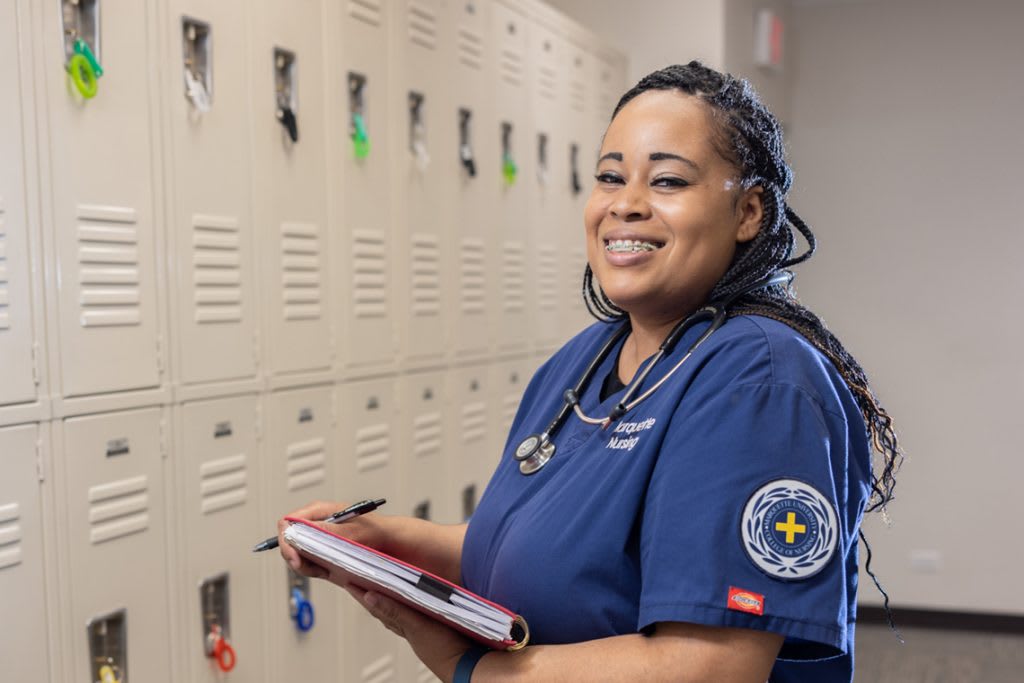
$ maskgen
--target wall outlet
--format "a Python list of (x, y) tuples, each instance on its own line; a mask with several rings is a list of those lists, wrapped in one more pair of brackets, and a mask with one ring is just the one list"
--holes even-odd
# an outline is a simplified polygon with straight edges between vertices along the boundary
[(941, 572), (942, 560), (941, 554), (938, 550), (932, 549), (917, 549), (910, 552), (910, 561), (912, 570), (917, 573), (928, 574), (934, 574)]

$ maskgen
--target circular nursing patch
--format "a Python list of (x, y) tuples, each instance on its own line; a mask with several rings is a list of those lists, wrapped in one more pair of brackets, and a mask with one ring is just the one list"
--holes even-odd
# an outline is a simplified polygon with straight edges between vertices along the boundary
[(821, 571), (834, 555), (838, 540), (838, 529), (836, 512), (828, 499), (811, 485), (795, 479), (778, 479), (762, 486), (750, 496), (744, 508), (741, 525), (742, 542), (747, 555), (758, 568), (772, 577), (785, 580), (807, 579)]

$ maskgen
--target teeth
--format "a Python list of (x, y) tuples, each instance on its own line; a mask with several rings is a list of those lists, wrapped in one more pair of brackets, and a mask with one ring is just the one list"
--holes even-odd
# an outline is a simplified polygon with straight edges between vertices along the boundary
[(644, 241), (626, 240), (609, 240), (606, 245), (606, 251), (614, 253), (630, 253), (654, 251), (659, 247), (653, 243)]

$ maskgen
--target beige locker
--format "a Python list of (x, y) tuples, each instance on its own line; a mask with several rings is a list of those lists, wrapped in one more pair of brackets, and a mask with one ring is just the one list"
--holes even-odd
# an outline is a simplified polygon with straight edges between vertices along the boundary
[(445, 115), (451, 119), (443, 125), (458, 126), (458, 155), (444, 150), (437, 162), (441, 172), (454, 179), (452, 248), (456, 253), (455, 264), (448, 268), (447, 308), (451, 312), (454, 335), (451, 344), (451, 355), (456, 360), (484, 358), (488, 355), (491, 344), (488, 321), (495, 320), (498, 301), (498, 278), (491, 264), (497, 263), (498, 241), (494, 239), (494, 214), (499, 186), (495, 180), (500, 163), (498, 154), (500, 139), (492, 132), (498, 127), (492, 94), (496, 55), (490, 41), (490, 0), (473, 0), (463, 3), (456, 3), (452, 13), (455, 26), (454, 46), (447, 52), (444, 73), (450, 74), (452, 107)]
[[(339, 437), (335, 464), (338, 475), (338, 500), (355, 501), (382, 497), (388, 500), (382, 514), (404, 514), (407, 504), (399, 495), (398, 418), (394, 377), (385, 377), (337, 385)], [(342, 602), (343, 638), (341, 673), (338, 679), (352, 683), (380, 683), (400, 681), (400, 660), (407, 646), (344, 594)]]
[(270, 372), (274, 374), (328, 370), (332, 362), (332, 289), (328, 276), (328, 253), (325, 93), (322, 4), (313, 0), (273, 0), (251, 6), (252, 36), (250, 54), (254, 162), (254, 205), (264, 277), (261, 282)]
[(524, 391), (537, 366), (537, 360), (535, 355), (502, 361), (490, 366), (491, 378), (491, 393), (495, 416), (494, 427), (491, 431), (488, 451), (491, 455), (490, 459), (479, 464), (488, 479), (502, 457), (511, 426), (515, 417)]
[(392, 25), (394, 88), (405, 100), (392, 109), (391, 122), (395, 143), (392, 147), (396, 193), (395, 214), (396, 255), (399, 266), (396, 281), (402, 290), (403, 309), (398, 317), (402, 364), (406, 368), (436, 365), (445, 356), (450, 328), (447, 307), (443, 306), (442, 269), (450, 259), (451, 241), (453, 165), (437, 163), (442, 159), (457, 156), (457, 131), (451, 110), (449, 80), (442, 70), (449, 64), (445, 57), (451, 46), (453, 30), (449, 5), (441, 0), (399, 0), (394, 4), (395, 16)]
[[(334, 399), (332, 386), (275, 392), (266, 398), (267, 441), (265, 510), (261, 517), (264, 527), (273, 530), (273, 523), (283, 515), (316, 500), (336, 500)], [(349, 597), (326, 582), (305, 580), (290, 572), (285, 564), (277, 557), (264, 558), (267, 582), (264, 587), (269, 659), (267, 681), (318, 680), (336, 670), (338, 662), (337, 645), (341, 637), (338, 611), (339, 599)], [(299, 611), (312, 610), (308, 615)]]
[[(154, 25), (154, 3), (150, 0), (130, 2), (56, 0), (42, 4), (44, 95), (46, 104), (49, 147), (49, 202), (56, 285), (48, 303), (56, 311), (63, 396), (74, 396), (158, 386), (161, 381), (162, 359), (155, 248), (159, 226), (153, 180), (157, 159), (154, 113), (160, 61)], [(94, 98), (85, 100), (69, 82), (65, 62), (76, 34), (90, 45), (104, 71)]]
[(165, 498), (164, 420), (161, 409), (153, 408), (66, 419), (58, 426), (63, 453), (55, 466), (59, 489), (59, 550), (66, 572), (62, 580), (64, 606), (69, 680), (100, 680), (100, 670), (104, 665), (121, 671), (129, 681), (171, 682), (170, 623)]
[(452, 406), (448, 413), (447, 423), (450, 445), (448, 488), (449, 499), (455, 501), (458, 522), (465, 521), (473, 512), (497, 461), (491, 434), (494, 422), (493, 393), (490, 389), (493, 377), (488, 365), (473, 365), (450, 370), (447, 377)]
[(253, 220), (250, 208), (251, 170), (246, 41), (242, 26), (248, 5), (244, 1), (172, 0), (165, 9), (163, 33), (168, 46), (167, 67), (163, 75), (164, 105), (168, 112), (168, 131), (169, 241), (172, 247), (172, 279), (177, 300), (174, 318), (177, 360), (175, 375), (183, 383), (211, 382), (252, 377), (258, 367), (256, 327)]
[(4, 680), (14, 683), (44, 683), (50, 680), (51, 653), (47, 629), (47, 604), (44, 580), (45, 575), (40, 471), (41, 447), (39, 425), (32, 424), (0, 429), (0, 470), (4, 473), (0, 480), (0, 614), (5, 615), (0, 632), (0, 661), (4, 662)]
[(406, 375), (399, 378), (398, 385), (402, 431), (399, 457), (400, 487), (407, 508), (402, 513), (444, 523), (458, 521), (454, 514), (456, 510), (447, 492), (448, 465), (445, 456), (450, 452), (445, 425), (445, 414), (449, 405), (444, 372), (430, 372)]
[[(529, 21), (517, 2), (496, 1), (492, 4), (489, 37), (497, 54), (496, 71), (493, 88), (497, 126), (486, 134), (495, 135), (500, 143), (499, 167), (484, 170), (485, 176), (501, 186), (490, 216), (494, 225), (491, 239), (498, 243), (497, 261), (492, 267), (498, 278), (497, 323), (491, 327), (497, 351), (502, 353), (524, 351), (531, 346), (536, 334), (533, 325), (533, 274), (530, 267), (531, 256), (528, 207), (530, 192), (536, 188), (529, 175), (536, 172), (532, 152), (535, 141), (530, 120), (528, 77)], [(516, 170), (514, 176), (509, 172), (513, 166)]]
[(347, 279), (339, 289), (345, 296), (340, 302), (345, 333), (342, 349), (345, 366), (356, 373), (395, 367), (397, 349), (393, 214), (393, 183), (388, 129), (392, 107), (403, 106), (406, 93), (395, 93), (389, 76), (390, 32), (393, 4), (382, 0), (355, 0), (335, 5), (341, 16), (329, 38), (339, 46), (331, 60), (330, 83), (341, 90), (337, 97), (333, 134), (342, 140), (336, 149), (340, 159), (340, 185), (331, 192), (344, 191), (343, 208), (332, 211), (337, 230), (342, 236), (340, 253)]
[(0, 386), (0, 405), (34, 401), (37, 396), (32, 303), (30, 282), (32, 275), (30, 264), (28, 199), (25, 181), (26, 127), (22, 119), (24, 107), (31, 99), (29, 72), (22, 64), (18, 33), (19, 26), (27, 23), (21, 17), (28, 12), (28, 2), (9, 2), (0, 7), (0, 78), (7, 86), (8, 102), (0, 111), (0, 374), (4, 379)]
[(529, 195), (530, 248), (535, 266), (535, 323), (533, 341), (536, 348), (552, 351), (561, 342), (564, 317), (560, 274), (565, 265), (565, 252), (572, 244), (570, 233), (575, 224), (567, 221), (565, 206), (572, 201), (567, 139), (567, 133), (575, 129), (575, 122), (562, 114), (566, 97), (566, 76), (567, 44), (544, 18), (537, 17), (532, 25), (528, 37), (530, 62), (529, 75), (531, 114), (535, 130), (534, 161), (537, 170), (533, 177), (524, 178), (535, 187)]
[[(266, 646), (262, 626), (265, 620), (262, 579), (263, 565), (278, 558), (253, 557), (248, 548), (274, 531), (261, 507), (261, 483), (265, 475), (257, 441), (258, 397), (243, 396), (184, 404), (180, 409), (181, 437), (177, 455), (179, 491), (176, 519), (181, 532), (177, 561), (182, 579), (178, 589), (177, 617), (183, 620), (181, 650), (176, 657), (187, 673), (187, 680), (197, 683), (230, 679), (250, 681), (268, 680), (265, 671)], [(212, 658), (207, 646), (219, 637), (234, 651), (234, 667), (227, 673), (221, 669), (230, 665), (229, 652)]]

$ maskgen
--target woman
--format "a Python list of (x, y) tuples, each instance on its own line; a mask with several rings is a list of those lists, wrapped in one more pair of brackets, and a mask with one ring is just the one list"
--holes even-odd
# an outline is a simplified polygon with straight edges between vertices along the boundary
[[(432, 570), (526, 616), (533, 644), (518, 653), (480, 652), (463, 637), (382, 596), (349, 589), (387, 627), (406, 638), (417, 655), (444, 681), (703, 681), (851, 681), (857, 577), (857, 536), (863, 510), (882, 508), (891, 496), (899, 453), (890, 420), (874, 399), (862, 369), (815, 315), (796, 302), (783, 270), (810, 257), (815, 243), (809, 229), (784, 202), (793, 177), (784, 159), (780, 127), (746, 83), (693, 62), (652, 73), (621, 98), (603, 140), (596, 181), (584, 215), (589, 262), (583, 292), (592, 313), (601, 320), (570, 341), (536, 373), (525, 394), (503, 458), (468, 528), (368, 515), (343, 533)], [(553, 429), (545, 429), (594, 358), (593, 380), (578, 390), (578, 419), (570, 414)], [(295, 514), (320, 520), (339, 506), (316, 503)], [(322, 576), (282, 543), (282, 553), (295, 569)], [(811, 249), (795, 259), (791, 223), (806, 237)], [(871, 444), (884, 457), (880, 475), (871, 474)], [(528, 436), (548, 431), (554, 455)]]

